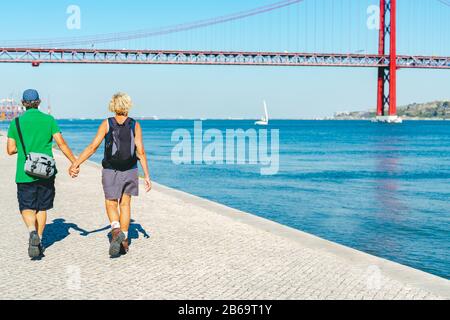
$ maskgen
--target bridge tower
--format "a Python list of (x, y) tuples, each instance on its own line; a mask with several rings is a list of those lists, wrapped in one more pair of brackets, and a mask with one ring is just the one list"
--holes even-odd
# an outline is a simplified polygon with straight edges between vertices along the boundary
[[(380, 19), (379, 42), (379, 55), (389, 55), (389, 67), (380, 67), (378, 71), (378, 87), (377, 110), (377, 116), (378, 120), (386, 122), (398, 122), (402, 121), (397, 116), (397, 82), (397, 63), (396, 40), (396, 0), (380, 0)], [(386, 115), (386, 109), (388, 109), (388, 113)]]

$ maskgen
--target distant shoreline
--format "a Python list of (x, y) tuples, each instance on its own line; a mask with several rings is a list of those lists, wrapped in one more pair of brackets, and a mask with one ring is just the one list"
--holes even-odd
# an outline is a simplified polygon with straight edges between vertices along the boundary
[[(450, 120), (450, 101), (432, 101), (434, 102), (418, 103), (414, 103), (403, 106), (398, 106), (396, 114), (404, 121), (443, 121)], [(347, 111), (335, 113), (333, 118), (339, 120), (369, 120), (375, 118), (377, 115), (377, 111), (372, 109), (368, 111)]]

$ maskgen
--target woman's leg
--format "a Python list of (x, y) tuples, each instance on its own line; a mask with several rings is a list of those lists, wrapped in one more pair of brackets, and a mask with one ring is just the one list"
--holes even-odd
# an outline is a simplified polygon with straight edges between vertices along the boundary
[(128, 238), (128, 232), (130, 224), (131, 216), (131, 196), (126, 194), (124, 194), (121, 199), (120, 202), (120, 219), (121, 231), (125, 233), (127, 240)]
[(116, 200), (105, 200), (105, 204), (108, 217), (110, 221), (110, 223), (117, 222), (119, 222), (120, 218), (119, 219), (118, 201)]
[(121, 243), (124, 241), (125, 237), (121, 231), (119, 209), (119, 202), (116, 200), (106, 200), (105, 205), (106, 203), (106, 208), (109, 219), (111, 223), (111, 240), (110, 244), (109, 253), (111, 257), (115, 257), (119, 256), (121, 247)]

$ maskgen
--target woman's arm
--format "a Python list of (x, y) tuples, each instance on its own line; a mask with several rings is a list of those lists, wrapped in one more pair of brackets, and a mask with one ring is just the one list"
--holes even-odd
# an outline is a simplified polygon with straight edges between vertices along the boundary
[(95, 137), (89, 146), (82, 152), (78, 158), (73, 164), (69, 170), (72, 174), (72, 172), (76, 172), (77, 169), (95, 153), (101, 144), (105, 137), (107, 133), (107, 120), (106, 120), (102, 122), (102, 123), (99, 127), (97, 133)]
[(143, 171), (144, 171), (145, 185), (146, 192), (148, 192), (152, 189), (152, 185), (149, 171), (147, 158), (143, 142), (142, 128), (138, 122), (136, 123), (135, 134), (135, 138), (136, 150), (137, 156), (141, 164)]

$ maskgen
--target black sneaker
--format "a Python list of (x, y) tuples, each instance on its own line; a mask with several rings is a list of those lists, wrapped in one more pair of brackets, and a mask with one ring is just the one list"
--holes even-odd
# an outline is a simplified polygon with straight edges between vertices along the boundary
[(30, 258), (37, 258), (41, 255), (41, 251), (40, 248), (41, 242), (39, 237), (36, 231), (34, 231), (30, 233), (29, 241), (29, 245), (28, 252)]
[(40, 256), (43, 257), (45, 256), (44, 253), (45, 252), (45, 248), (42, 243), (42, 241), (39, 246)]

